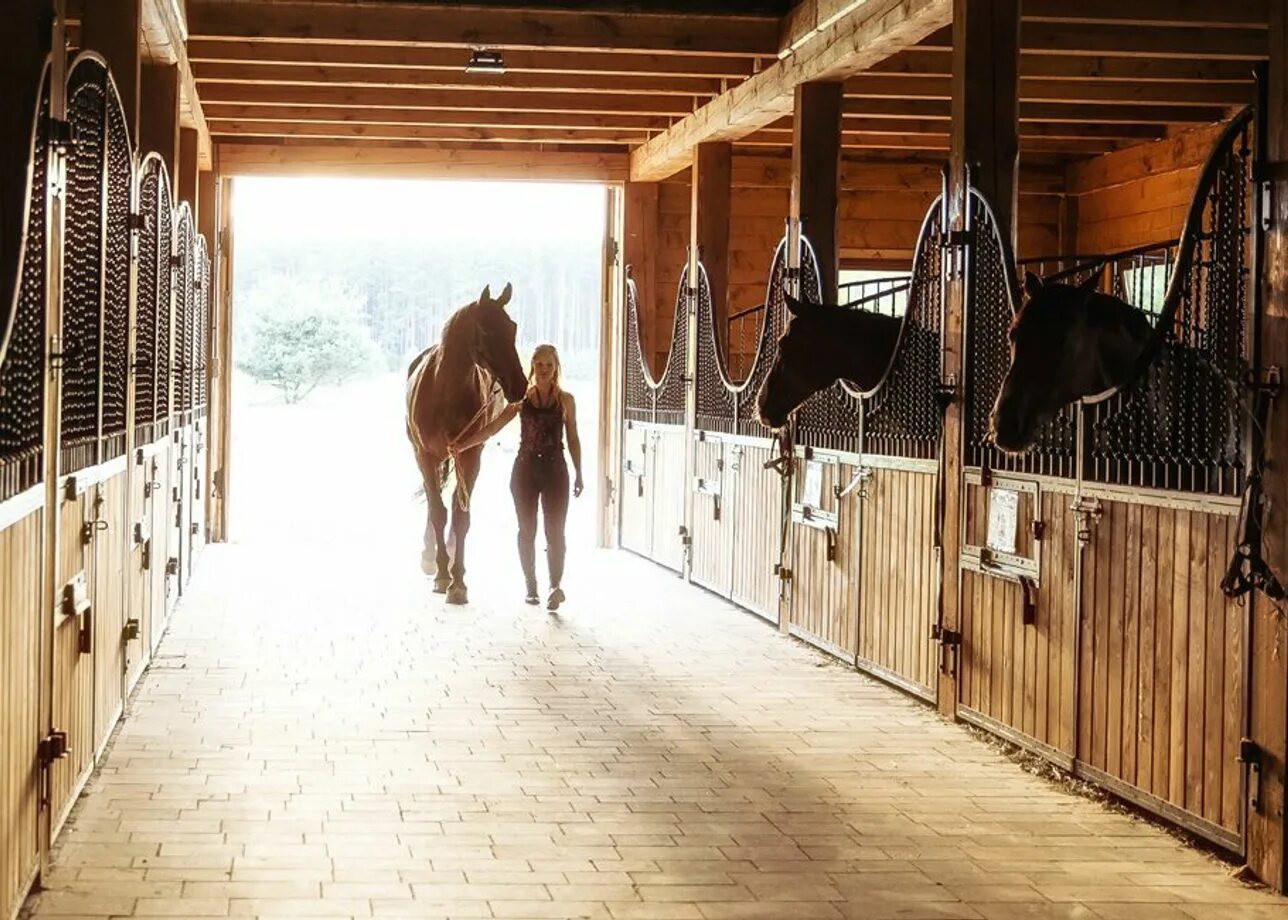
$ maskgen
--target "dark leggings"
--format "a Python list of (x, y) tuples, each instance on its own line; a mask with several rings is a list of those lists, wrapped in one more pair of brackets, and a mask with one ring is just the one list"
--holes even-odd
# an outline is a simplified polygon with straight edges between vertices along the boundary
[(535, 589), (535, 543), (539, 500), (544, 520), (549, 574), (551, 588), (558, 587), (562, 579), (566, 549), (565, 528), (569, 497), (569, 476), (564, 457), (536, 457), (519, 455), (514, 464), (511, 480), (511, 488), (518, 520), (518, 549), (526, 584)]

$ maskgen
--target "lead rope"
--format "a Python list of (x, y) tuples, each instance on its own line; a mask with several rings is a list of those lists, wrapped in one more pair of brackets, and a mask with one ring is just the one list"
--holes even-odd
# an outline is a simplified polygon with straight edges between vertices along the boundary
[[(494, 379), (486, 397), (477, 411), (453, 439), (449, 441), (449, 460), (453, 457), (450, 446), (456, 443), (471, 430), (491, 405), (494, 398), (499, 389), (499, 381)], [(458, 509), (468, 514), (470, 502), (470, 495), (459, 472), (459, 464), (454, 464), (456, 477), (454, 496)]]

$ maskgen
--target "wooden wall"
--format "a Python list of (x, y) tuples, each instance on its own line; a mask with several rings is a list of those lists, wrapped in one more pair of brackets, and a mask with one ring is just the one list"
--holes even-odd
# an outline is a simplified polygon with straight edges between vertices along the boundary
[(1097, 254), (1131, 249), (1179, 236), (1199, 172), (1223, 126), (1218, 125), (1192, 130), (1162, 141), (1132, 147), (1069, 166), (1068, 191), (1076, 207), (1076, 253)]

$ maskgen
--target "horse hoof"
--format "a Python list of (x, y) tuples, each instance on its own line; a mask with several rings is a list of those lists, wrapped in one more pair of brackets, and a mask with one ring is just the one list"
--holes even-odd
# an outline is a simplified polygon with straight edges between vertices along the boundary
[(450, 578), (435, 578), (433, 585), (433, 592), (437, 594), (443, 594), (447, 593), (450, 585)]
[(437, 570), (437, 565), (436, 560), (432, 557), (422, 555), (420, 565), (423, 573), (427, 575), (434, 575)]
[(453, 585), (446, 590), (446, 601), (448, 604), (461, 605), (468, 603), (468, 593), (465, 587)]

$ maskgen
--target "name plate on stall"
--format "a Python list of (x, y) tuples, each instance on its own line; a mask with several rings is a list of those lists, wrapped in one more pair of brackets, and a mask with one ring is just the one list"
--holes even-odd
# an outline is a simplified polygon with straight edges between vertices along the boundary
[(1016, 553), (1016, 543), (1018, 519), (1019, 492), (994, 487), (989, 489), (987, 547), (997, 552), (1012, 554)]
[(812, 509), (819, 509), (821, 505), (823, 473), (823, 465), (816, 461), (806, 460), (803, 487), (802, 504)]

